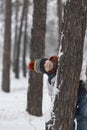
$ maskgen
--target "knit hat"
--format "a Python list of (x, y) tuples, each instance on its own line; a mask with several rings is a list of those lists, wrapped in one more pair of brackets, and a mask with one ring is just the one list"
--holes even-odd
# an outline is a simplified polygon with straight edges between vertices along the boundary
[(34, 71), (38, 73), (46, 73), (45, 69), (44, 68), (44, 64), (46, 60), (49, 60), (46, 58), (42, 58), (44, 59), (36, 59), (35, 61), (31, 61), (29, 64), (28, 68), (32, 71)]

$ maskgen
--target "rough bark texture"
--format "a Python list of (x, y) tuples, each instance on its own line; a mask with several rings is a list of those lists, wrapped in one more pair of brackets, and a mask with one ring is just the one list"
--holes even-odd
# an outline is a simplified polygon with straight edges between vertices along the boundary
[(28, 19), (28, 10), (29, 4), (29, 0), (26, 0), (25, 3), (26, 4), (25, 7), (24, 22), (25, 23), (24, 26), (25, 30), (24, 31), (24, 36), (23, 49), (23, 57), (22, 64), (23, 72), (23, 76), (26, 77), (26, 68), (27, 70), (26, 65), (26, 53), (27, 39), (27, 33)]
[[(37, 58), (42, 58), (44, 56), (45, 44), (45, 40), (46, 24), (46, 16), (47, 4), (47, 0), (34, 0), (34, 9), (33, 22), (32, 35), (30, 47), (30, 56), (31, 60), (33, 60)], [(37, 116), (41, 116), (42, 114), (42, 98), (43, 82), (43, 76), (44, 75), (30, 72), (29, 75), (30, 79), (29, 77), (29, 85), (30, 83), (28, 90), (28, 100), (27, 109), (29, 113)]]
[(58, 50), (59, 52), (60, 44), (61, 35), (62, 23), (62, 1), (61, 0), (57, 0), (57, 3), (58, 7), (57, 5), (58, 18), (58, 27), (59, 37), (58, 42), (59, 42), (58, 46)]
[(2, 90), (6, 92), (9, 92), (10, 90), (10, 59), (11, 45), (11, 8), (12, 4), (11, 6), (11, 0), (7, 0), (6, 3), (6, 8), (5, 23), (5, 27), (4, 42), (4, 46), (3, 61), (3, 65), (2, 80)]
[(16, 67), (15, 58), (16, 60), (17, 50), (17, 46), (18, 32), (18, 17), (19, 5), (19, 3), (20, 5), (19, 0), (16, 0), (15, 2), (16, 6), (15, 13), (15, 35), (14, 40), (13, 53), (13, 60), (12, 58), (13, 62), (13, 72), (17, 71), (14, 69), (16, 69), (15, 65)]
[[(60, 65), (58, 69), (58, 82), (57, 80), (58, 87), (60, 91), (56, 96), (53, 111), (53, 118), (50, 122), (52, 123), (53, 126), (49, 128), (47, 126), (46, 130), (73, 130), (73, 122), (74, 116), (76, 109), (77, 94), (79, 85), (80, 74), (81, 70), (82, 62), (83, 50), (84, 40), (86, 25), (86, 19), (87, 5), (84, 4), (85, 0), (68, 0), (64, 8), (65, 8), (64, 13), (64, 22), (62, 39), (61, 44), (62, 42), (62, 51), (63, 55), (60, 58)], [(52, 120), (54, 122), (51, 122)], [(49, 125), (49, 124), (50, 123), (46, 124)]]
[(15, 60), (15, 77), (18, 78), (19, 78), (19, 66), (20, 60), (19, 62), (20, 58), (20, 48), (21, 42), (22, 30), (23, 22), (24, 18), (25, 6), (26, 5), (25, 0), (24, 1), (24, 2), (22, 14), (20, 26), (18, 39), (17, 40), (17, 52)]
[(54, 107), (54, 112), (56, 116), (55, 124), (54, 126), (54, 130), (72, 130), (73, 128), (73, 121), (76, 108), (77, 95), (79, 83), (81, 68), (82, 64), (83, 50), (84, 40), (86, 25), (86, 10), (84, 2), (84, 0), (71, 0), (66, 3), (64, 14), (64, 24), (63, 33), (62, 46), (62, 50), (63, 54), (60, 59), (60, 64), (58, 80), (58, 84), (60, 84), (60, 90), (59, 95), (56, 96)]

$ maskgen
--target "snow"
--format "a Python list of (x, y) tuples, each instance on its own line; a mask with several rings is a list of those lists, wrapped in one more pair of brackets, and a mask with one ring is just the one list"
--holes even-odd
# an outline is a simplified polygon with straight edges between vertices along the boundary
[(87, 27), (86, 29), (85, 37), (84, 41), (84, 45), (83, 58), (82, 71), (81, 69), (80, 79), (84, 81), (85, 83), (86, 81), (86, 73), (87, 61)]
[[(41, 117), (36, 117), (31, 115), (27, 113), (26, 109), (27, 101), (27, 97), (28, 81), (28, 75), (27, 78), (23, 78), (21, 73), (21, 76), (19, 80), (15, 79), (13, 74), (11, 71), (11, 91), (10, 93), (6, 93), (4, 92), (0, 89), (0, 129), (3, 130), (21, 130), (27, 129), (25, 130), (45, 130), (45, 122), (49, 120), (50, 116), (50, 97), (49, 97), (47, 88), (46, 84), (44, 84), (44, 88), (43, 93), (44, 96), (43, 101), (43, 116)], [(44, 77), (44, 80), (47, 80), (46, 74)], [(0, 81), (1, 79), (1, 71), (0, 73)], [(1, 88), (1, 80), (0, 82), (0, 86)], [(46, 83), (45, 81), (44, 83)]]
[[(3, 130), (25, 130), (23, 129), (30, 130), (45, 130), (45, 122), (46, 122), (50, 119), (51, 103), (51, 99), (49, 95), (48, 96), (47, 81), (47, 77), (48, 76), (44, 75), (43, 99), (43, 105), (42, 109), (43, 111), (43, 115), (42, 117), (38, 117), (30, 115), (26, 110), (27, 102), (27, 98), (28, 80), (28, 74), (27, 72), (27, 76), (25, 79), (22, 75), (22, 72), (20, 75), (20, 79), (15, 79), (14, 73), (13, 73), (11, 69), (11, 77), (10, 75), (11, 82), (10, 87), (11, 85), (10, 92), (11, 93), (6, 93), (2, 91), (1, 87), (2, 83), (2, 57), (3, 51), (0, 51), (1, 52), (0, 55), (0, 129)], [(27, 61), (28, 63), (28, 59), (29, 59), (28, 57)]]

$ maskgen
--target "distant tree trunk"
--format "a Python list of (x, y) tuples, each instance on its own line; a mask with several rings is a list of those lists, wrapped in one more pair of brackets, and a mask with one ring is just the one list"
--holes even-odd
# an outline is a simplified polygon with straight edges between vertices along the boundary
[(16, 10), (15, 23), (15, 37), (14, 42), (13, 55), (13, 72), (15, 72), (15, 68), (16, 64), (15, 65), (15, 60), (17, 53), (17, 46), (18, 32), (18, 18), (19, 4), (19, 0), (16, 0), (16, 8), (15, 12)]
[(86, 66), (86, 90), (87, 88), (87, 64)]
[(25, 19), (25, 27), (24, 36), (23, 49), (23, 60), (22, 64), (23, 70), (23, 76), (26, 77), (26, 52), (27, 38), (27, 22), (28, 12), (29, 0), (25, 1), (26, 6), (25, 4), (25, 17), (24, 15)]
[[(46, 25), (46, 16), (47, 4), (47, 0), (34, 0), (34, 9), (33, 22), (32, 35), (30, 47), (30, 56), (31, 60), (33, 60), (37, 58), (42, 58), (44, 56), (45, 48), (45, 41)], [(27, 109), (29, 113), (37, 116), (41, 116), (42, 114), (42, 98), (43, 94), (42, 96), (43, 88), (43, 76), (42, 74), (38, 74), (33, 72), (30, 72), (29, 75), (29, 81), (28, 96), (27, 94), (28, 99), (26, 100), (28, 100)]]
[(6, 9), (5, 22), (5, 26), (4, 41), (4, 47), (3, 60), (3, 64), (2, 79), (2, 90), (6, 92), (9, 92), (10, 90), (10, 62), (11, 48), (11, 8), (12, 4), (11, 6), (11, 0), (7, 0), (6, 3)]
[[(84, 0), (68, 0), (65, 6), (64, 15), (64, 25), (63, 29), (62, 46), (62, 50), (63, 54), (60, 58), (60, 64), (58, 74), (58, 81), (57, 83), (59, 86), (58, 90), (59, 88), (60, 92), (56, 95), (53, 112), (54, 118), (53, 123), (53, 130), (73, 130), (73, 121), (76, 109), (77, 93), (79, 85), (80, 74), (81, 70), (83, 53), (84, 38), (85, 34), (86, 24), (86, 15), (87, 9), (86, 11), (87, 6), (87, 4), (85, 9), (85, 7)], [(52, 130), (52, 129), (48, 129), (48, 125), (49, 126), (47, 123), (47, 130)]]
[(62, 24), (62, 1), (61, 0), (57, 0), (57, 3), (58, 7), (57, 5), (58, 10), (57, 8), (58, 16), (58, 26), (59, 38), (58, 42), (59, 42), (58, 46), (58, 50), (59, 52), (60, 44), (61, 32), (63, 22)]
[(18, 78), (19, 78), (19, 64), (20, 54), (20, 50), (21, 40), (22, 32), (22, 28), (24, 16), (25, 5), (25, 3), (26, 5), (25, 0), (24, 1), (24, 3), (23, 8), (21, 21), (19, 33), (17, 44), (17, 53), (15, 61), (15, 77)]

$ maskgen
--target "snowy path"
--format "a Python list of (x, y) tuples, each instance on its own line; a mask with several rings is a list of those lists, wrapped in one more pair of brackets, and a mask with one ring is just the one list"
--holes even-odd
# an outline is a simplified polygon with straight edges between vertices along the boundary
[[(13, 76), (11, 72), (11, 92), (9, 93), (2, 92), (1, 89), (0, 89), (0, 129), (3, 130), (45, 130), (45, 123), (49, 118), (49, 114), (50, 104), (49, 100), (50, 100), (48, 95), (47, 94), (47, 89), (46, 89), (47, 87), (45, 83), (44, 93), (43, 96), (44, 94), (43, 103), (43, 109), (44, 113), (43, 117), (35, 117), (31, 115), (30, 115), (26, 112), (27, 96), (28, 79), (29, 78), (25, 78), (21, 77), (20, 80), (15, 79), (14, 76), (14, 74)], [(1, 80), (0, 82), (0, 88), (1, 88)], [(0, 76), (1, 78), (1, 74), (0, 72)]]
[(15, 122), (16, 123), (12, 122), (6, 122), (8, 121), (4, 122), (0, 122), (0, 129), (3, 130), (36, 130), (28, 123), (21, 122), (20, 124), (19, 124)]

